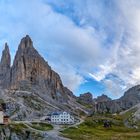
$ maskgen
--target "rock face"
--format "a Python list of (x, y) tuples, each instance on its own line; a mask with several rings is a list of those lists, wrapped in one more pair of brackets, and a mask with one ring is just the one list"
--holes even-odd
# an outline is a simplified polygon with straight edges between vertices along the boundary
[(114, 100), (111, 101), (99, 102), (98, 101), (95, 105), (95, 109), (94, 107), (96, 113), (117, 113), (121, 111), (121, 108), (119, 103)]
[(98, 98), (94, 100), (99, 103), (100, 102), (104, 102), (111, 101), (111, 98), (110, 98), (106, 95), (103, 94), (103, 95), (96, 97)]
[(124, 122), (125, 126), (129, 128), (133, 128), (137, 129), (140, 128), (140, 122), (139, 124), (140, 120), (140, 103), (138, 103), (138, 104), (130, 108), (129, 109), (119, 113), (121, 114), (119, 115), (125, 116)]
[(50, 137), (46, 138), (42, 134), (38, 133), (36, 133), (30, 130), (26, 125), (22, 124), (18, 123), (20, 124), (15, 124), (7, 125), (7, 126), (5, 125), (1, 125), (0, 128), (0, 140), (7, 140), (5, 139), (12, 140), (43, 140), (47, 139), (54, 140), (54, 139)]
[(81, 97), (78, 97), (78, 102), (82, 104), (83, 105), (93, 105), (89, 107), (92, 108), (93, 113), (118, 113), (122, 111), (124, 111), (138, 104), (140, 104), (140, 85), (136, 85), (138, 86), (135, 86), (126, 91), (123, 96), (118, 99), (114, 100), (113, 100), (106, 95), (103, 94), (103, 95), (96, 97), (98, 98), (92, 99), (92, 94), (90, 93), (86, 93), (79, 96)]
[(51, 112), (56, 111), (62, 111), (66, 110), (76, 115), (80, 112), (84, 113), (88, 113), (85, 107), (76, 102), (76, 98), (70, 90), (64, 86), (59, 75), (54, 71), (51, 68), (45, 60), (41, 56), (34, 47), (31, 39), (28, 35), (22, 39), (18, 47), (14, 60), (12, 67), (11, 64), (11, 59), (9, 49), (6, 43), (5, 48), (2, 55), (0, 66), (0, 98), (6, 106), (6, 112), (9, 117), (13, 120), (32, 120), (36, 119), (40, 120), (44, 116)]
[[(58, 74), (52, 70), (48, 63), (44, 60), (33, 46), (33, 43), (30, 37), (28, 35), (22, 39), (19, 45), (12, 67), (10, 67), (10, 62), (11, 64), (9, 49), (6, 43), (5, 48), (5, 49), (2, 56), (0, 67), (0, 84), (3, 88), (7, 88), (17, 90), (38, 90), (38, 91), (48, 95), (51, 98), (60, 102), (67, 102), (68, 98), (68, 95), (72, 95), (71, 91), (64, 87), (60, 78)], [(4, 76), (5, 77), (7, 78), (5, 80)]]
[(80, 94), (80, 97), (79, 95), (78, 100), (80, 103), (87, 104), (92, 104), (93, 102), (93, 97), (91, 93), (90, 92), (86, 92), (88, 93)]
[(2, 56), (0, 64), (0, 85), (4, 87), (7, 87), (10, 83), (9, 84), (10, 74), (10, 70), (11, 62), (11, 58), (8, 45), (7, 44), (6, 42), (5, 47), (5, 48), (2, 53)]
[(116, 100), (110, 100), (106, 101), (98, 102), (97, 103), (95, 106), (97, 112), (102, 113), (115, 113), (123, 111), (128, 109), (136, 105), (136, 104), (140, 103), (140, 85), (136, 85), (138, 86), (135, 86), (131, 88), (123, 94), (125, 95), (120, 98)]
[(127, 108), (127, 109), (139, 103), (140, 103), (140, 85), (136, 85), (138, 86), (135, 86), (131, 88), (123, 94), (125, 95), (123, 96), (118, 100), (121, 102), (122, 106), (122, 108)]

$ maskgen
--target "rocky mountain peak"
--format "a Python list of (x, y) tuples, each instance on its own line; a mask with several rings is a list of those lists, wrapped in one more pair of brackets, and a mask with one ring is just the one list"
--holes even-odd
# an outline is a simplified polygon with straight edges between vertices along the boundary
[(111, 97), (110, 99), (107, 95), (103, 94), (102, 95), (97, 97), (96, 102), (104, 102), (111, 101)]
[(0, 65), (0, 86), (7, 87), (9, 85), (10, 73), (11, 59), (9, 48), (7, 44), (8, 43), (5, 43), (5, 47), (2, 53), (2, 55)]
[(22, 38), (17, 51), (16, 54), (13, 65), (11, 69), (12, 76), (11, 87), (16, 89), (22, 87), (20, 86), (24, 87), (24, 84), (28, 85), (30, 88), (32, 84), (33, 85), (43, 86), (44, 84), (42, 81), (42, 85), (40, 85), (40, 80), (44, 80), (44, 77), (45, 79), (48, 72), (49, 71), (51, 71), (51, 69), (49, 65), (47, 63), (41, 56), (34, 47), (31, 38), (27, 34), (24, 38)]
[[(0, 97), (5, 99), (6, 103), (8, 99), (8, 105), (11, 109), (9, 110), (13, 110), (13, 106), (14, 104), (14, 108), (17, 112), (16, 116), (14, 110), (14, 115), (15, 119), (20, 118), (21, 120), (21, 115), (23, 118), (30, 119), (36, 117), (46, 116), (47, 113), (58, 110), (66, 110), (69, 112), (73, 112), (77, 114), (77, 110), (83, 112), (87, 114), (88, 113), (85, 107), (80, 104), (76, 103), (76, 98), (70, 90), (64, 86), (59, 75), (54, 71), (52, 69), (49, 65), (47, 61), (40, 55), (33, 45), (31, 38), (27, 35), (22, 39), (18, 47), (18, 49), (15, 56), (14, 61), (12, 66), (10, 66), (11, 62), (10, 54), (8, 45), (6, 44), (5, 43), (5, 48), (2, 55), (0, 66)], [(8, 116), (11, 116), (13, 113), (12, 114), (9, 112)], [(17, 111), (17, 107), (20, 107)]]
[(78, 98), (78, 101), (85, 104), (91, 104), (93, 102), (93, 98), (92, 93), (88, 92), (87, 93), (81, 94), (80, 95)]
[(27, 35), (23, 38), (22, 39), (20, 43), (19, 48), (23, 49), (27, 48), (31, 47), (29, 48), (33, 47), (33, 43), (29, 35)]
[(140, 85), (135, 85), (137, 86), (132, 87), (125, 92), (124, 95), (125, 96), (135, 96), (140, 95)]
[(118, 99), (112, 100), (102, 101), (107, 99), (104, 94), (104, 96), (101, 96), (96, 99), (97, 103), (96, 108), (98, 112), (103, 113), (107, 113), (107, 112), (111, 113), (115, 113), (123, 111), (128, 109), (134, 106), (139, 103), (140, 103), (140, 85), (137, 85), (129, 89), (125, 92), (123, 96)]
[(5, 49), (3, 50), (7, 50), (9, 53), (9, 47), (6, 41), (5, 45)]
[(2, 53), (2, 56), (0, 64), (1, 68), (0, 67), (1, 70), (4, 69), (10, 68), (11, 62), (11, 58), (9, 48), (7, 43), (5, 43), (5, 48)]
[(73, 93), (68, 89), (64, 87), (60, 77), (55, 71), (53, 71), (46, 61), (44, 59), (33, 46), (33, 43), (29, 35), (27, 35), (23, 38), (22, 38), (15, 56), (14, 61), (12, 66), (10, 68), (10, 60), (11, 62), (10, 56), (9, 49), (7, 44), (5, 44), (5, 49), (4, 49), (1, 61), (0, 68), (0, 86), (3, 88), (17, 90), (35, 91), (36, 93), (37, 91), (40, 96), (42, 95), (45, 99), (49, 97), (50, 98), (54, 100), (56, 100), (60, 102), (64, 102), (68, 101), (69, 98), (74, 98)]

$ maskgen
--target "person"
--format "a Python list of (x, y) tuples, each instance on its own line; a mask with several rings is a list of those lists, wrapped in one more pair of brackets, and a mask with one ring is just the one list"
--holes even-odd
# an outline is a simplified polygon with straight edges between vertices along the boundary
[(111, 126), (111, 122), (107, 120), (105, 120), (104, 123), (104, 127), (106, 128), (110, 128)]

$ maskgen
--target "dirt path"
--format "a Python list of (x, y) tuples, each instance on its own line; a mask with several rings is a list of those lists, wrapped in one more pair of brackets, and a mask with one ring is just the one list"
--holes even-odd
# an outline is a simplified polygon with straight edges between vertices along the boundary
[(67, 138), (66, 138), (59, 136), (62, 134), (60, 133), (61, 127), (58, 125), (53, 125), (54, 129), (52, 130), (44, 131), (36, 129), (31, 127), (31, 122), (25, 121), (15, 121), (15, 123), (22, 123), (26, 126), (32, 131), (39, 133), (47, 140), (71, 140)]
[(39, 133), (45, 138), (47, 139), (45, 140), (70, 140), (70, 139), (62, 137), (61, 134), (60, 130), (61, 131), (62, 131), (70, 127), (75, 127), (79, 125), (85, 121), (83, 119), (79, 119), (81, 120), (77, 123), (72, 125), (70, 125), (66, 128), (64, 128), (60, 125), (53, 125), (53, 130), (44, 131), (36, 129), (31, 127), (31, 123), (33, 122), (25, 121), (17, 121), (14, 123), (23, 123), (25, 125), (31, 130), (35, 132)]
[(61, 126), (57, 125), (53, 125), (54, 129), (49, 131), (47, 131), (48, 135), (52, 136), (61, 140), (71, 140), (67, 138), (65, 138), (60, 136), (61, 134), (60, 130), (62, 130)]

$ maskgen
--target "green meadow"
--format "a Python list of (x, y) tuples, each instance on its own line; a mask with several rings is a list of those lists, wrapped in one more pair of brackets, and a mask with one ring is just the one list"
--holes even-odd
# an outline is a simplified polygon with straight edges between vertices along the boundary
[[(79, 126), (73, 127), (68, 128), (63, 131), (62, 132), (63, 136), (64, 136), (73, 140), (140, 140), (140, 129), (128, 128), (124, 125), (124, 116), (117, 115), (113, 116), (114, 115), (110, 115), (100, 116), (99, 115), (95, 116), (86, 118), (84, 123), (80, 124)], [(107, 128), (104, 127), (104, 123), (106, 120), (110, 121), (111, 125), (111, 127)]]

